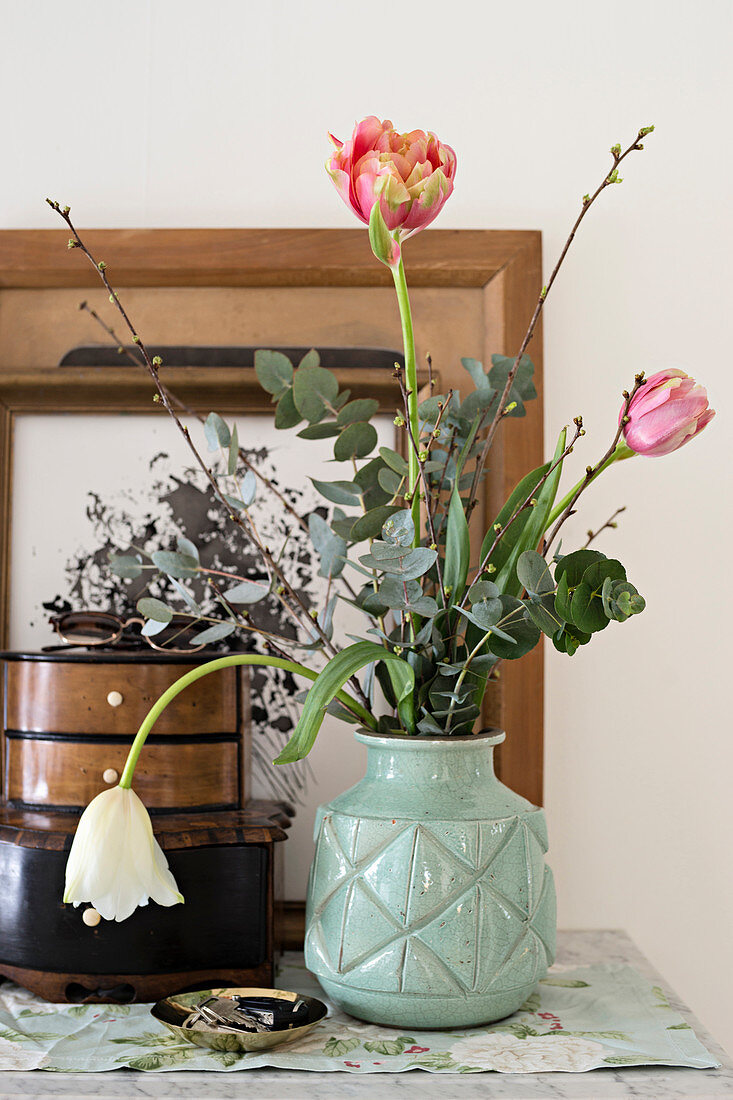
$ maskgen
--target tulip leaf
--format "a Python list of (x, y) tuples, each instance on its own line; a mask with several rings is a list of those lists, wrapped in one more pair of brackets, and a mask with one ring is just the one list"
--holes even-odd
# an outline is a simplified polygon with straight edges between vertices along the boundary
[[(515, 524), (519, 522), (521, 515), (509, 526), (506, 533), (507, 545), (511, 548), (503, 564), (493, 578), (502, 591), (517, 596), (521, 590), (521, 584), (517, 578), (516, 567), (519, 558), (525, 550), (535, 550), (546, 528), (548, 517), (555, 499), (563, 465), (562, 456), (565, 448), (567, 429), (563, 428), (559, 436), (552, 462), (547, 468), (548, 472), (545, 481), (538, 489), (534, 505), (526, 508), (527, 520), (522, 524), (518, 535), (514, 535)], [(505, 522), (511, 518), (511, 512)]]
[(292, 736), (275, 761), (276, 764), (291, 763), (306, 756), (311, 749), (323, 721), (326, 708), (351, 677), (362, 668), (375, 662), (381, 662), (388, 666), (391, 684), (399, 704), (408, 704), (402, 708), (408, 734), (414, 732), (414, 714), (411, 706), (416, 676), (409, 664), (400, 657), (374, 642), (362, 641), (345, 648), (333, 657), (319, 674), (310, 689), (300, 717)]
[(338, 395), (338, 381), (335, 375), (327, 369), (318, 366), (306, 368), (299, 367), (293, 376), (292, 396), (294, 405), (301, 417), (312, 423), (319, 420)]
[(462, 502), (458, 491), (455, 487), (451, 496), (448, 512), (444, 570), (443, 571), (443, 581), (445, 589), (450, 592), (450, 597), (453, 602), (459, 602), (464, 592), (469, 567), (470, 547), (469, 531)]
[(545, 463), (523, 477), (516, 486), (485, 535), (480, 553), (480, 561), (483, 562), (495, 540), (497, 544), (491, 555), (490, 561), (495, 567), (496, 573), (503, 567), (529, 518), (529, 509), (520, 512), (505, 533), (501, 533), (519, 506), (529, 498), (549, 468), (550, 463)]
[(272, 394), (275, 400), (280, 399), (292, 383), (293, 375), (293, 365), (283, 353), (271, 350), (259, 349), (255, 352), (254, 363), (258, 380), (263, 389)]
[(334, 445), (334, 456), (337, 461), (347, 461), (353, 458), (364, 458), (375, 448), (378, 438), (376, 427), (366, 422), (361, 421), (348, 424), (341, 433)]

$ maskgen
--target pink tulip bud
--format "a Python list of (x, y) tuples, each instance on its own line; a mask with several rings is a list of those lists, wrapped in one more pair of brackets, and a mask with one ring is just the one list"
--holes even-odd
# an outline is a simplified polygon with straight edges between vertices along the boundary
[[(627, 445), (638, 454), (649, 456), (662, 456), (678, 449), (700, 432), (716, 414), (709, 408), (707, 390), (682, 370), (671, 368), (655, 373), (639, 388), (632, 398), (627, 412), (628, 420), (624, 427), (623, 432)], [(626, 407), (622, 406), (619, 416), (620, 423)]]
[[(350, 140), (343, 142), (329, 135), (337, 151), (326, 161), (327, 170), (343, 199), (361, 221), (369, 225), (373, 206), (378, 202), (383, 223), (398, 245), (408, 237), (429, 225), (439, 213), (452, 191), (456, 167), (456, 155), (450, 147), (441, 143), (433, 133), (417, 130), (400, 135), (388, 120), (381, 122), (373, 115), (357, 124)], [(398, 247), (392, 254), (397, 262), (400, 253)], [(390, 263), (389, 258), (379, 255), (383, 262)]]

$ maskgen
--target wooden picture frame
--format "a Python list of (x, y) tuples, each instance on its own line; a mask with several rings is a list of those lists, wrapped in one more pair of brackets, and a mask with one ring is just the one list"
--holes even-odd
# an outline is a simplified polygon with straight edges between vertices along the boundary
[[(107, 262), (110, 276), (150, 344), (227, 344), (400, 347), (400, 326), (389, 272), (373, 258), (362, 230), (195, 230), (91, 230), (82, 234), (95, 255)], [(81, 254), (67, 251), (67, 233), (62, 230), (8, 230), (0, 232), (0, 497), (2, 606), (7, 608), (8, 554), (13, 417), (39, 408), (92, 412), (101, 403), (109, 409), (150, 410), (152, 387), (142, 370), (51, 368), (70, 347), (98, 338), (87, 316), (77, 309), (83, 295), (118, 326), (95, 274)], [(518, 348), (541, 287), (541, 238), (537, 231), (429, 230), (411, 241), (405, 249), (420, 361), (429, 350), (444, 389), (463, 385), (462, 354), (487, 361), (492, 353), (511, 354)], [(497, 757), (501, 779), (536, 804), (542, 801), (543, 719), (542, 646), (518, 663), (506, 662), (500, 685), (487, 703), (486, 722), (507, 728), (508, 736)], [(539, 327), (530, 348), (541, 398), (528, 406), (526, 420), (509, 420), (500, 432), (484, 496), (474, 513), (473, 534), (495, 514), (518, 479), (542, 461), (542, 341)], [(208, 368), (197, 376), (168, 373), (169, 386), (197, 410), (216, 408), (235, 380), (230, 368)], [(375, 394), (374, 371), (358, 379), (352, 370), (348, 380), (355, 392)], [(236, 381), (245, 402), (256, 384), (250, 374)]]

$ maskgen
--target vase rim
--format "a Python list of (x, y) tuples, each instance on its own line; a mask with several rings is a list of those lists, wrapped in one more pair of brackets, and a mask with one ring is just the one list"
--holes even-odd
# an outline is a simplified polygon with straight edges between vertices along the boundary
[(381, 745), (385, 747), (397, 745), (409, 749), (415, 750), (442, 747), (448, 744), (494, 746), (502, 743), (505, 739), (506, 735), (505, 731), (497, 727), (486, 727), (475, 734), (453, 736), (449, 735), (440, 736), (403, 734), (399, 733), (381, 733), (361, 728), (356, 730), (354, 734), (357, 740), (366, 745)]

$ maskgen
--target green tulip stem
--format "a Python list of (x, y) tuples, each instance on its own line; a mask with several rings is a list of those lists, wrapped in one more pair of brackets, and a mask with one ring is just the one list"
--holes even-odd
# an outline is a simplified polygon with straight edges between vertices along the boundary
[[(270, 656), (254, 654), (234, 654), (206, 662), (177, 679), (157, 700), (144, 719), (132, 743), (119, 783), (121, 788), (130, 788), (138, 759), (149, 734), (159, 716), (178, 694), (195, 681), (208, 674), (230, 666), (243, 665), (263, 665), (284, 669), (313, 681), (317, 679), (319, 673), (296, 662)], [(348, 709), (358, 715), (365, 725), (371, 728), (377, 728), (373, 716), (346, 692), (340, 690), (336, 696)]]
[(610, 467), (613, 463), (634, 457), (636, 453), (624, 441), (620, 441), (609, 457), (602, 463), (598, 467), (589, 478), (587, 474), (577, 482), (553, 509), (546, 523), (545, 531), (549, 530), (581, 489), (595, 481), (603, 471)]
[(415, 452), (419, 449), (419, 438), (420, 434), (418, 412), (417, 376), (415, 344), (410, 303), (403, 261), (400, 256), (399, 263), (391, 268), (398, 300), (402, 327), (404, 351), (406, 388), (408, 395), (409, 430), (412, 434), (415, 446), (408, 445), (408, 485), (413, 494), (411, 505), (411, 512), (415, 530), (413, 545), (418, 547), (420, 543), (420, 473), (418, 456)]

